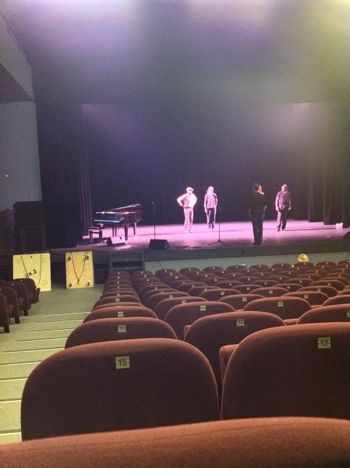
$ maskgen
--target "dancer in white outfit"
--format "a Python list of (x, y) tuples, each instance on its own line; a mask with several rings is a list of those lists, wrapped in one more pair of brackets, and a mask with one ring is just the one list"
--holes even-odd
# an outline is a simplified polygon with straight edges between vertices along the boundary
[(197, 197), (193, 192), (193, 187), (186, 187), (186, 193), (178, 197), (177, 200), (178, 204), (183, 208), (184, 214), (184, 223), (185, 231), (191, 232), (193, 223), (194, 215), (194, 207), (197, 201)]

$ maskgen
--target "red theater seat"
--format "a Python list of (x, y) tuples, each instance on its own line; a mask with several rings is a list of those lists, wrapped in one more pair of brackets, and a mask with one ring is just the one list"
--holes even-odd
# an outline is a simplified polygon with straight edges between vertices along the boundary
[(313, 309), (305, 313), (299, 318), (297, 323), (302, 324), (306, 323), (325, 322), (350, 322), (350, 304), (334, 304), (330, 305), (323, 305), (319, 307)]
[(239, 294), (225, 296), (218, 301), (223, 302), (231, 305), (236, 310), (242, 309), (249, 303), (256, 299), (262, 298), (264, 297), (258, 294), (252, 293), (250, 294)]
[(257, 332), (247, 337), (239, 344), (229, 360), (224, 379), (221, 415), (223, 419), (284, 416), (309, 416), (350, 419), (350, 376), (349, 367), (350, 323), (314, 323), (310, 324), (271, 328)]
[(181, 305), (189, 303), (196, 303), (200, 302), (203, 303), (207, 303), (206, 299), (201, 297), (191, 296), (186, 296), (184, 297), (176, 297), (167, 299), (163, 299), (155, 308), (155, 312), (158, 318), (164, 320), (170, 310), (177, 305)]
[(331, 297), (328, 297), (324, 303), (323, 304), (324, 306), (328, 305), (339, 304), (350, 304), (350, 294), (339, 294), (339, 295)]
[(85, 317), (84, 322), (105, 318), (112, 318), (135, 317), (150, 317), (157, 318), (155, 313), (150, 309), (146, 307), (141, 305), (136, 304), (134, 305), (118, 305), (108, 306), (102, 307), (91, 312)]
[(10, 331), (10, 327), (9, 329), (10, 323), (10, 318), (7, 303), (6, 297), (2, 294), (0, 292), (0, 326), (4, 328), (4, 333), (9, 333)]
[(219, 358), (219, 351), (222, 346), (229, 344), (234, 344), (238, 343), (244, 338), (250, 334), (262, 329), (278, 326), (285, 326), (283, 320), (272, 314), (261, 312), (246, 312), (241, 311), (215, 315), (210, 315), (198, 319), (190, 326), (184, 340), (200, 349), (208, 359), (214, 371), (219, 388), (221, 387), (220, 365)]
[(263, 311), (273, 313), (277, 315), (284, 320), (291, 320), (299, 318), (302, 314), (311, 308), (311, 305), (304, 299), (297, 297), (279, 296), (281, 297), (276, 297), (257, 299), (251, 302), (244, 307), (244, 310), (249, 311)]
[(232, 306), (218, 301), (206, 301), (204, 302), (193, 302), (176, 305), (170, 309), (165, 317), (165, 321), (173, 328), (178, 338), (183, 340), (185, 326), (191, 324), (199, 318), (214, 314), (224, 314), (228, 312), (232, 312), (234, 310)]
[(96, 342), (143, 338), (176, 338), (174, 331), (169, 325), (159, 319), (146, 317), (125, 317), (123, 318), (107, 318), (96, 320), (88, 321), (74, 329), (68, 337), (66, 343), (65, 348)]
[(51, 466), (51, 468), (74, 467), (84, 467), (99, 468), (113, 467), (122, 468), (127, 467), (138, 468), (153, 467), (172, 468), (176, 467), (227, 468), (237, 467), (242, 468), (279, 468), (284, 467), (313, 468), (346, 467), (350, 466), (350, 422), (338, 419), (292, 417), (288, 418), (256, 418), (239, 420), (217, 421), (176, 426), (71, 436), (0, 445), (0, 457), (3, 467), (14, 468), (28, 466), (35, 468)]
[(46, 359), (36, 367), (27, 379), (23, 392), (21, 414), (22, 436), (23, 440), (66, 435), (171, 425), (214, 420), (219, 417), (217, 388), (214, 375), (207, 360), (201, 352), (189, 344), (174, 339), (154, 338), (103, 342), (78, 346), (61, 351)]
[(272, 286), (274, 287), (261, 287), (257, 288), (252, 291), (255, 295), (256, 294), (266, 297), (276, 297), (281, 296), (288, 292), (285, 288), (277, 286)]
[(312, 306), (317, 306), (323, 304), (327, 300), (328, 296), (324, 293), (316, 291), (295, 291), (293, 292), (289, 292), (284, 296), (293, 297), (300, 297), (304, 299)]
[(216, 288), (214, 289), (208, 289), (207, 291), (203, 291), (199, 296), (204, 298), (209, 301), (217, 301), (221, 298), (227, 295), (231, 295), (236, 293), (240, 293), (234, 289), (236, 288)]
[(165, 299), (169, 299), (181, 297), (187, 297), (191, 296), (187, 293), (175, 290), (171, 292), (166, 292), (162, 293), (162, 292), (156, 294), (150, 297), (145, 301), (145, 305), (153, 310), (155, 310), (156, 307), (158, 303)]

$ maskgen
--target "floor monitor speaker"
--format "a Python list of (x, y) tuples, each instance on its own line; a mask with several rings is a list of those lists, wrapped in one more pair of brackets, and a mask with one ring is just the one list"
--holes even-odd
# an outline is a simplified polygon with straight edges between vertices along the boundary
[(168, 241), (165, 239), (151, 239), (149, 245), (149, 249), (154, 250), (165, 250), (170, 248)]

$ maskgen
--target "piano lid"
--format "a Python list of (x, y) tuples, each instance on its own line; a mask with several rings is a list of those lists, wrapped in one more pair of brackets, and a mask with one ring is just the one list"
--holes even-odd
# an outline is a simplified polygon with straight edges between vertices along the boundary
[(136, 211), (141, 209), (142, 207), (142, 205), (138, 203), (134, 203), (136, 204), (132, 204), (124, 206), (113, 208), (107, 211)]
[(129, 205), (125, 206), (96, 212), (95, 215), (98, 219), (94, 218), (94, 222), (98, 224), (104, 224), (113, 223), (117, 222), (121, 224), (134, 224), (142, 220), (142, 215), (141, 204), (137, 204)]

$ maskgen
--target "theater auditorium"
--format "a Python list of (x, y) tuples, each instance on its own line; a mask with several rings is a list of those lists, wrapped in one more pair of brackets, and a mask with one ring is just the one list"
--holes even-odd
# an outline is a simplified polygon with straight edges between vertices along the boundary
[(350, 0), (0, 0), (0, 466), (101, 467), (110, 466), (161, 467), (308, 467), (350, 466), (350, 181), (350, 71)]

